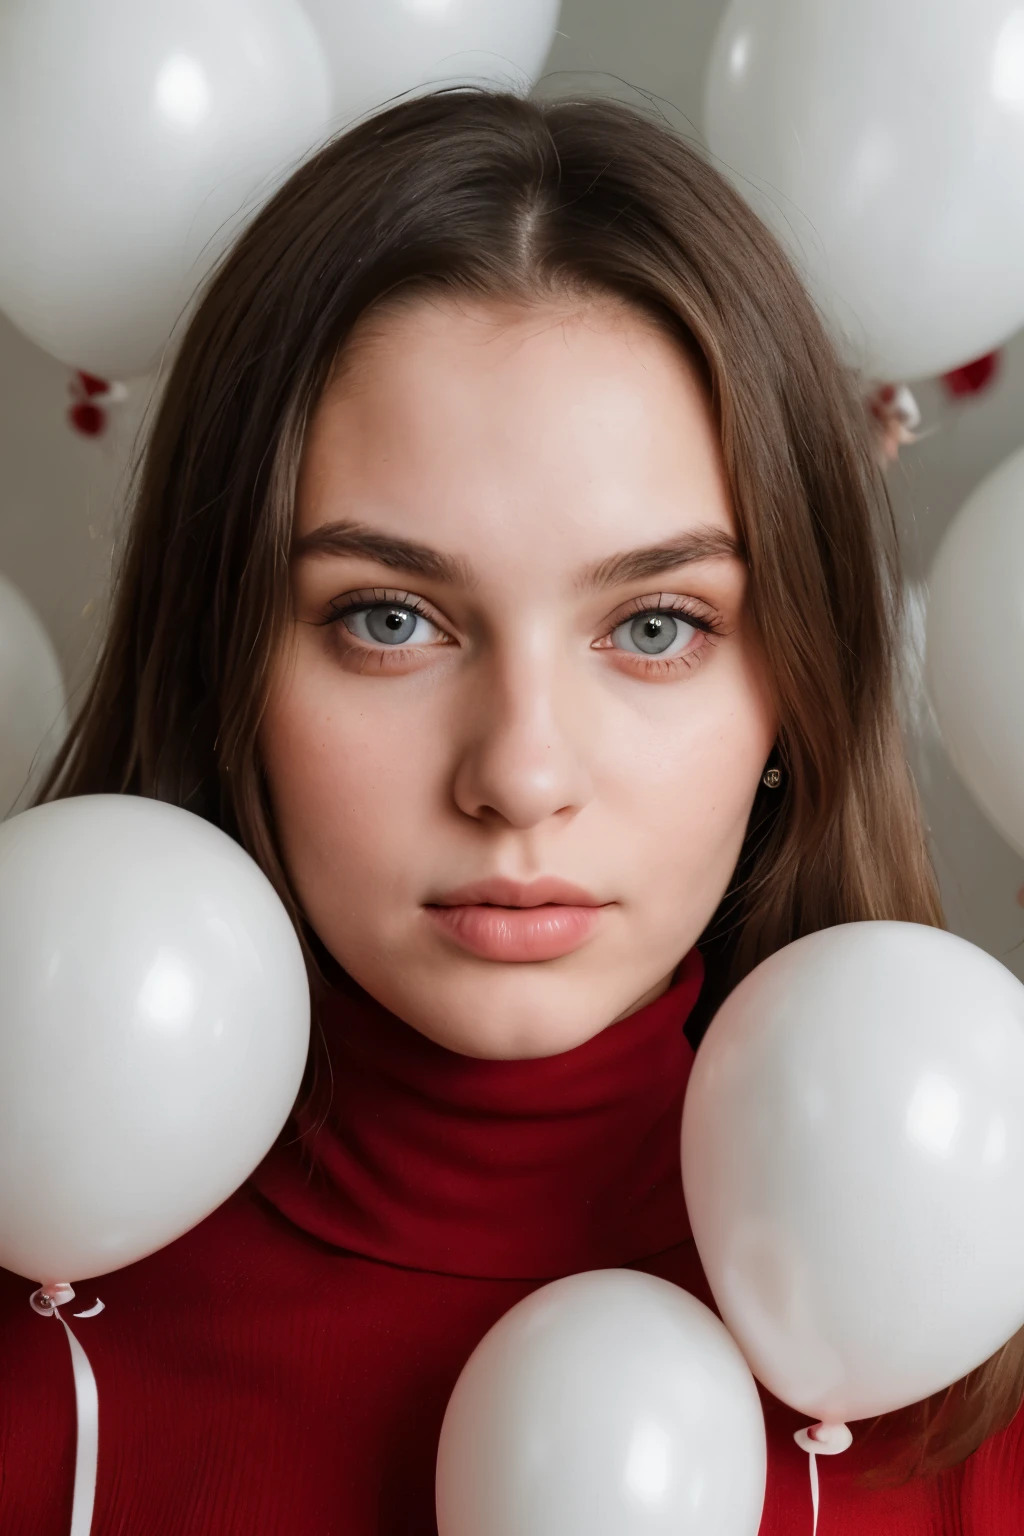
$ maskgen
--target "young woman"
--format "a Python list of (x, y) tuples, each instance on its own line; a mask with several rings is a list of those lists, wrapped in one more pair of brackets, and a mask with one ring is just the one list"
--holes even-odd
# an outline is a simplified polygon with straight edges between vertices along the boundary
[[(508, 1307), (547, 1279), (595, 1267), (632, 1265), (676, 1281), (712, 1305), (687, 1226), (677, 1159), (680, 1107), (694, 1050), (723, 990), (778, 946), (829, 923), (880, 917), (941, 920), (893, 702), (895, 562), (885, 499), (860, 406), (801, 287), (770, 235), (696, 151), (653, 122), (612, 103), (544, 105), (466, 90), (393, 107), (331, 144), (295, 175), (241, 239), (208, 289), (173, 368), (149, 443), (104, 652), (47, 796), (120, 791), (172, 799), (237, 836), (275, 882), (307, 945), (319, 1026), (308, 1086), (290, 1129), (247, 1187), (184, 1239), (101, 1284), (107, 1311), (87, 1326), (102, 1409), (96, 1530), (106, 1535), (431, 1536), (436, 1443), (448, 1396), (471, 1349)], [(823, 1534), (1017, 1533), (1024, 1525), (1020, 1339), (941, 1399), (857, 1430), (854, 1448), (823, 1466)], [(65, 1536), (70, 1507), (75, 1425), (66, 1343), (27, 1308), (22, 1280), (0, 1287), (0, 1525), (6, 1536)], [(763, 1536), (809, 1529), (808, 1462), (791, 1437), (803, 1419), (764, 1394), (771, 1454)]]

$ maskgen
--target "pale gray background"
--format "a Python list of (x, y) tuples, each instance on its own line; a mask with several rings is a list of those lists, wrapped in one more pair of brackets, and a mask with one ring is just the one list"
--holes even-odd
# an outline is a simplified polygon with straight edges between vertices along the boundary
[[(0, 568), (32, 601), (52, 633), (73, 691), (86, 675), (102, 616), (114, 540), (125, 499), (130, 448), (148, 404), (144, 388), (137, 391), (105, 439), (79, 439), (65, 424), (69, 372), (30, 344), (0, 317), (0, 464), (4, 468), (0, 506)], [(718, 0), (564, 0), (560, 29), (541, 88), (545, 94), (584, 87), (631, 98), (653, 97), (676, 126), (700, 134), (703, 73), (721, 6)], [(1018, 336), (1006, 350), (1002, 377), (994, 389), (977, 401), (951, 406), (936, 385), (915, 388), (929, 436), (903, 454), (891, 474), (912, 597), (917, 597), (941, 533), (966, 495), (985, 473), (1024, 441), (1024, 340)], [(951, 771), (931, 726), (925, 700), (914, 699), (911, 749), (925, 801), (951, 926), (1024, 974), (1024, 863), (991, 830)], [(907, 641), (912, 651), (916, 640), (913, 624)]]

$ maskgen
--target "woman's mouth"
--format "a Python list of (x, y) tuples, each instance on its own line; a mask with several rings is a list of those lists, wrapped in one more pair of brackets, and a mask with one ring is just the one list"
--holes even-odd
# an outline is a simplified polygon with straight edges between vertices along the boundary
[(571, 953), (591, 937), (601, 920), (604, 907), (600, 905), (570, 905), (553, 903), (525, 906), (506, 906), (479, 903), (451, 905), (428, 905), (424, 909), (447, 937), (467, 951), (488, 960), (508, 962), (524, 962), (549, 960)]

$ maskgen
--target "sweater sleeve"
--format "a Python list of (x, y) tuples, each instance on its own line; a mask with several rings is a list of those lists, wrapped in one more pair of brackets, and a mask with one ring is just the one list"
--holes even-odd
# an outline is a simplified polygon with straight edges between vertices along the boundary
[(966, 1463), (962, 1499), (963, 1536), (1020, 1536), (1024, 1529), (1024, 1401), (1010, 1424), (984, 1442)]

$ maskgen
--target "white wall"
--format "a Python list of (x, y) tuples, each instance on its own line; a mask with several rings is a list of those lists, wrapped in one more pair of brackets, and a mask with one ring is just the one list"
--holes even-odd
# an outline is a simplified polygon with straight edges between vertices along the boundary
[[(121, 411), (115, 433), (98, 442), (77, 437), (65, 424), (68, 372), (24, 340), (0, 317), (0, 567), (34, 602), (56, 643), (73, 688), (85, 676), (103, 610), (112, 546), (125, 491), (125, 467), (132, 438), (147, 401), (140, 395)], [(720, 8), (719, 0), (563, 0), (562, 19), (542, 92), (595, 89), (633, 99), (654, 98), (677, 128), (699, 133), (703, 71)], [(951, 406), (935, 385), (917, 391), (929, 436), (903, 454), (891, 477), (910, 582), (920, 583), (948, 520), (974, 484), (1024, 438), (1024, 336), (1009, 346), (1003, 375), (996, 387), (974, 404)], [(926, 806), (951, 925), (1024, 975), (1024, 865), (988, 826), (951, 771), (922, 706), (912, 752)]]

